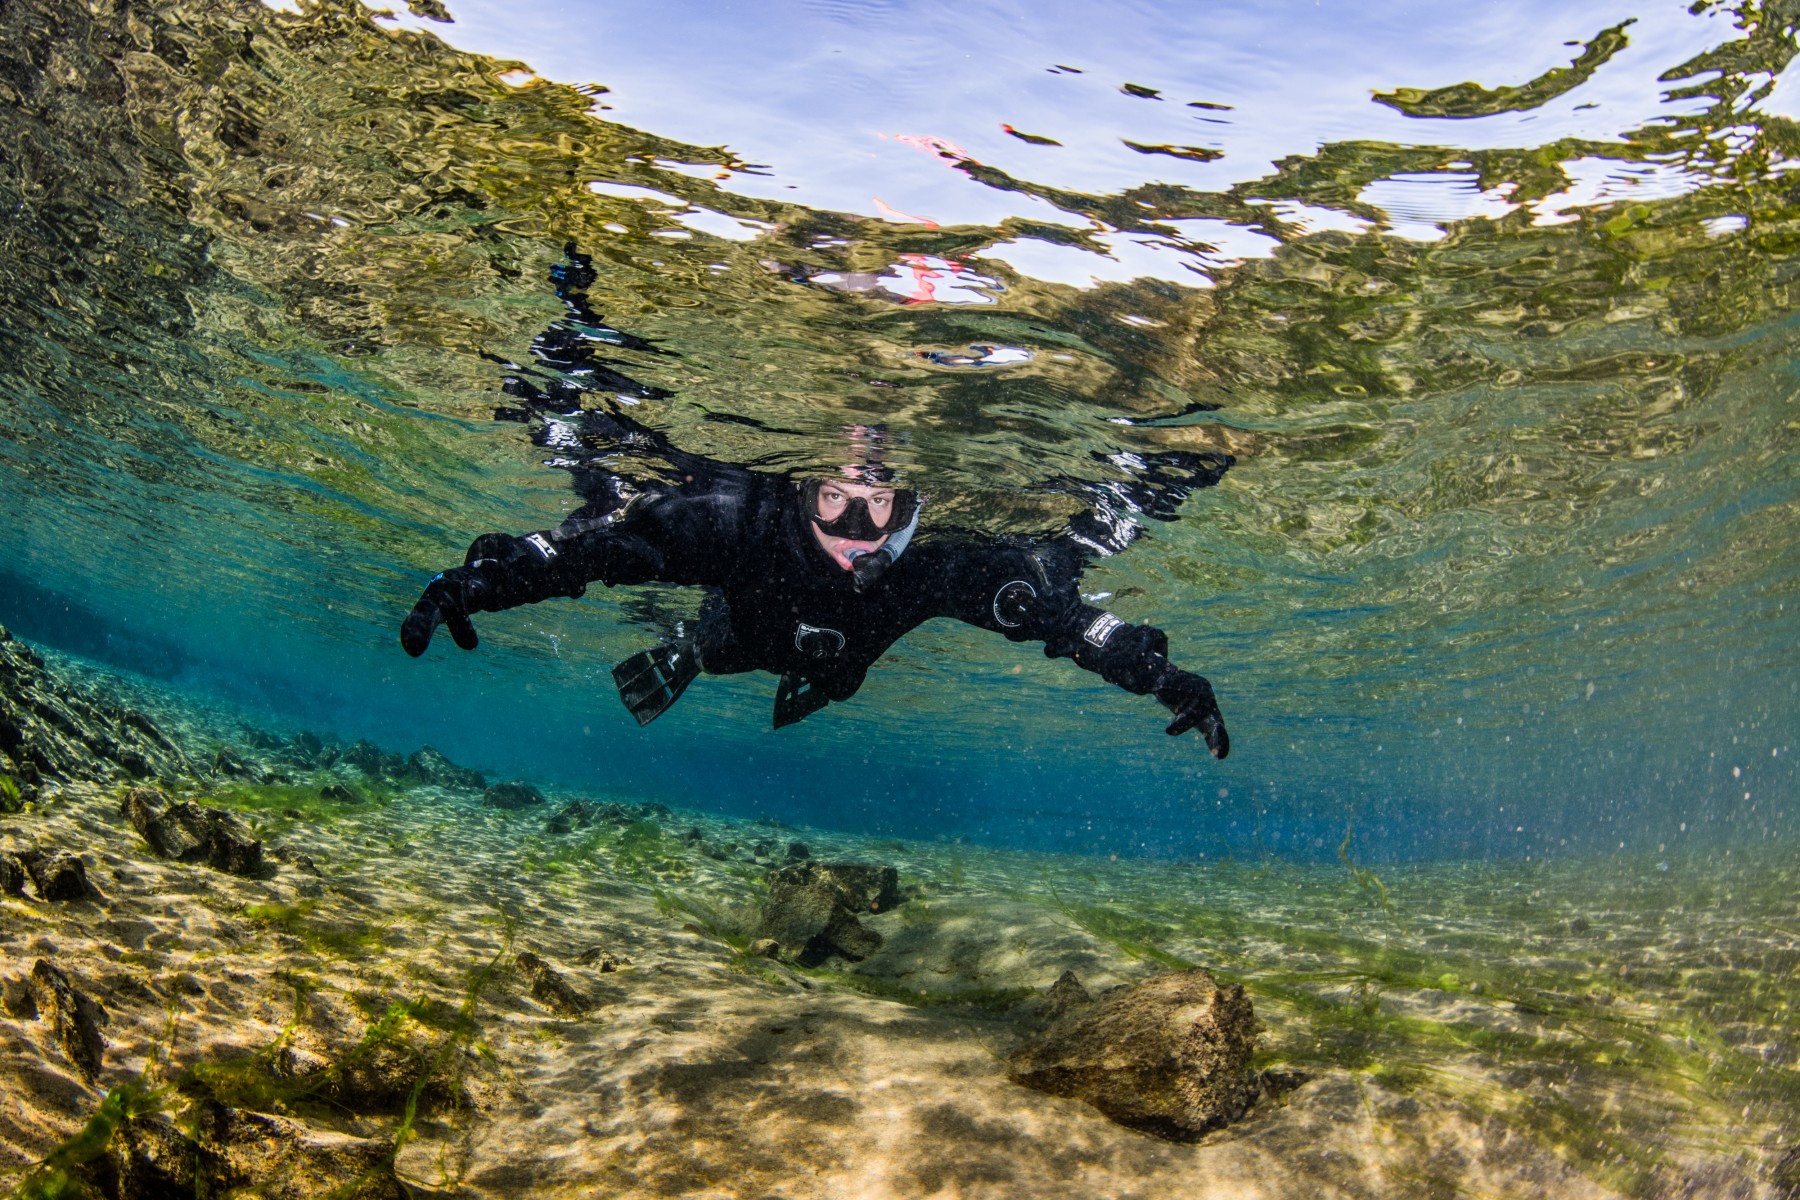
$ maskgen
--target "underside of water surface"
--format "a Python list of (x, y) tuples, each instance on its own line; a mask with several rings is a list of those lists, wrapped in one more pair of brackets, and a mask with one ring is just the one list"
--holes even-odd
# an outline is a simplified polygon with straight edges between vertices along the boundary
[[(420, 1194), (1028, 1195), (1071, 1177), (1089, 1194), (1798, 1196), (1794, 747), (1800, 706), (1800, 104), (1790, 3), (1370, 8), (1124, 6), (800, 5), (754, 16), (673, 6), (300, 3), (16, 0), (0, 8), (0, 617), (62, 683), (2, 694), (0, 836), (8, 854), (54, 844), (88, 856), (99, 899), (0, 898), (0, 975), (59, 959), (114, 1018), (99, 1075), (66, 1068), (37, 1018), (7, 1013), (4, 1070), (32, 1099), (0, 1117), (0, 1148), (22, 1194), (125, 1186), (93, 1172), (134, 1116), (198, 1112), (274, 1113), (391, 1147), (368, 1160)], [(1080, 578), (1089, 603), (1166, 632), (1172, 661), (1211, 680), (1232, 739), (1222, 762), (1149, 699), (975, 627), (934, 619), (896, 644), (852, 697), (772, 731), (772, 674), (707, 675), (643, 729), (617, 700), (612, 667), (698, 617), (697, 589), (648, 583), (477, 616), (481, 647), (404, 655), (395, 634), (424, 585), (482, 533), (548, 530), (580, 508), (593, 465), (642, 489), (672, 481), (666, 448), (795, 480), (834, 472), (871, 448), (922, 504), (918, 537), (1040, 543), (1097, 512), (1119, 533)], [(1245, 986), (1262, 1022), (1251, 1115), (1194, 1146), (1172, 1147), (995, 1075), (1031, 1000), (1069, 969), (1095, 993), (1199, 966)], [(811, 964), (750, 952), (788, 842), (898, 869), (908, 903), (873, 920), (883, 954)], [(161, 861), (117, 814), (127, 787), (222, 807), (319, 869), (249, 879)], [(333, 1071), (391, 1049), (407, 1064), (379, 1104), (224, 1063), (281, 1064), (304, 1028)], [(469, 768), (543, 789), (553, 807), (513, 814), (380, 757), (429, 745)], [(561, 965), (603, 1018), (547, 1010), (531, 960)], [(548, 830), (544, 817), (571, 801), (635, 806), (621, 823)], [(1216, 487), (1179, 487), (1166, 464), (1231, 457)], [(910, 1132), (858, 1152), (839, 1137), (883, 1121)], [(786, 1059), (756, 1039), (809, 1029), (811, 1050)], [(601, 973), (594, 946), (638, 961)]]

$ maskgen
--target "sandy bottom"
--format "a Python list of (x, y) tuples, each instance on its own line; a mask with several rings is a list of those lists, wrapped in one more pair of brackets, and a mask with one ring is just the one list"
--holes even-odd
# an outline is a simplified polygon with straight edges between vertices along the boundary
[[(545, 808), (501, 813), (466, 795), (421, 787), (363, 807), (283, 809), (265, 795), (246, 813), (276, 857), (266, 879), (158, 860), (120, 815), (117, 787), (66, 786), (38, 811), (0, 818), (0, 849), (67, 848), (83, 857), (97, 900), (0, 899), (0, 975), (19, 978), (47, 959), (106, 1010), (101, 1069), (87, 1080), (41, 1019), (0, 1016), (0, 1168), (9, 1187), (82, 1129), (109, 1089), (131, 1083), (173, 1117), (198, 1095), (299, 1119), (312, 1129), (399, 1142), (393, 1168), (413, 1194), (454, 1196), (997, 1197), (1787, 1196), (1785, 1160), (1800, 1132), (1800, 1042), (1793, 1017), (1800, 936), (1793, 868), (1726, 857), (1668, 865), (1456, 865), (1359, 877), (1341, 867), (1131, 864), (862, 839), (678, 813), (548, 835)], [(1246, 984), (1264, 1027), (1258, 1061), (1271, 1085), (1246, 1119), (1189, 1146), (1121, 1129), (1083, 1104), (1010, 1085), (1003, 1060), (1022, 1035), (1017, 1002), (1072, 969), (1093, 992), (1190, 963)], [(816, 859), (892, 863), (915, 898), (864, 922), (886, 940), (867, 962), (805, 970), (747, 954), (764, 872), (798, 839)], [(531, 951), (591, 1007), (573, 1014), (514, 963)]]

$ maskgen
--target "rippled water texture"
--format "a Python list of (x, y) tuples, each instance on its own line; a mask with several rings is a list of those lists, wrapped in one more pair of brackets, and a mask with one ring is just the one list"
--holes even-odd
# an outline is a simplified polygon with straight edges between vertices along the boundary
[[(1349, 826), (1364, 857), (1530, 855), (1762, 843), (1791, 835), (1796, 674), (1795, 239), (1798, 234), (1794, 11), (1782, 4), (1516, 5), (1468, 16), (1446, 7), (1273, 8), (806, 6), (749, 20), (646, 5), (378, 13), (351, 3), (22, 3), (0, 9), (2, 286), (0, 487), (9, 533), (0, 616), (22, 633), (351, 734), (440, 743), (495, 767), (863, 828), (1164, 856), (1270, 852), (1329, 861)], [(565, 313), (547, 277), (568, 242), (593, 257), (608, 377), (575, 381), (691, 450), (782, 471), (836, 460), (846, 425), (881, 423), (937, 523), (1047, 533), (1072, 511), (1068, 485), (1126, 480), (1132, 456), (1170, 449), (1229, 451), (1237, 467), (1087, 579), (1121, 615), (1168, 629), (1178, 661), (1214, 679), (1234, 736), (1228, 763), (1164, 736), (1152, 706), (969, 629), (930, 626), (905, 642), (850, 705), (770, 735), (768, 678), (705, 679), (663, 722), (640, 733), (611, 696), (609, 668), (695, 601), (672, 588), (613, 593), (487, 618), (482, 652), (404, 660), (392, 631), (423, 580), (482, 530), (543, 528), (575, 502), (501, 392), (535, 337)]]

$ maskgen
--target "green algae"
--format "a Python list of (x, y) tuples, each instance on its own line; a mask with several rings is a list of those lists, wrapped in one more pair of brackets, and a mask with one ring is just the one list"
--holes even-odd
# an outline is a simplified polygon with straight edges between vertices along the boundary
[(55, 1149), (43, 1160), (27, 1170), (23, 1179), (6, 1194), (6, 1200), (74, 1200), (91, 1195), (93, 1190), (85, 1177), (85, 1169), (103, 1154), (116, 1129), (127, 1119), (162, 1111), (162, 1093), (147, 1090), (135, 1082), (127, 1082), (110, 1089), (93, 1114), (78, 1132)]
[(322, 958), (331, 959), (354, 958), (381, 947), (386, 930), (391, 927), (392, 921), (339, 920), (319, 916), (320, 904), (313, 900), (304, 900), (293, 903), (271, 902), (246, 904), (233, 911), (258, 925), (299, 939), (309, 951)]
[(1347, 820), (1344, 838), (1337, 848), (1337, 855), (1363, 892), (1385, 912), (1392, 915), (1394, 908), (1386, 885), (1374, 871), (1358, 867), (1350, 858), (1349, 851), (1353, 835), (1354, 811)]

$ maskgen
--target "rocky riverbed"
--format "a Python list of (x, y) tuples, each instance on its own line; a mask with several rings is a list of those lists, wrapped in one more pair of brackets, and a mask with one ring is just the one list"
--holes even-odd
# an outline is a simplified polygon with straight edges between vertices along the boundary
[[(1792, 1196), (1800, 1193), (1800, 1047), (1792, 1021), (1800, 926), (1791, 864), (1729, 856), (1604, 873), (1593, 865), (1457, 864), (1384, 873), (1282, 864), (1120, 863), (867, 839), (676, 811), (650, 801), (486, 779), (433, 749), (400, 753), (304, 730), (265, 731), (7, 640), (0, 648), (0, 938), (0, 1170), (19, 1195), (958, 1197)], [(1102, 1082), (1142, 1072), (1136, 1100), (1069, 1084), (1096, 1072), (1079, 1039), (1109, 1027), (1152, 1049), (1145, 1061), (1104, 1060)]]

